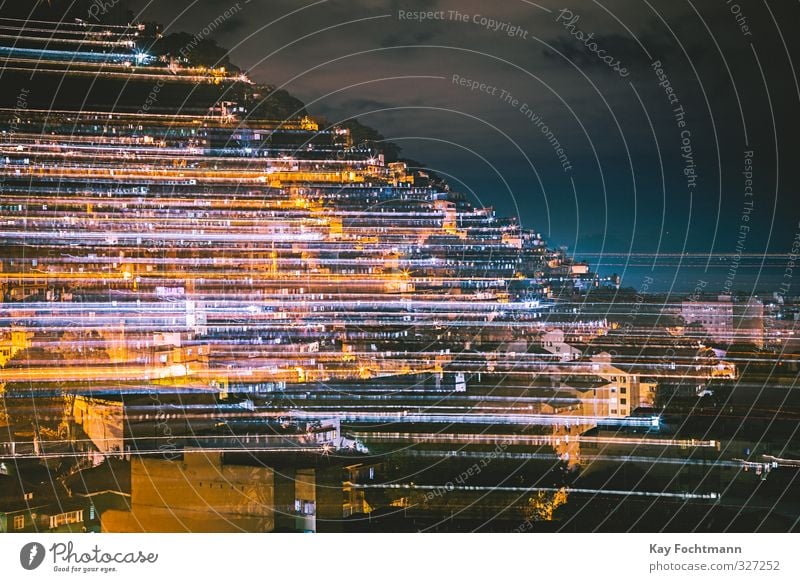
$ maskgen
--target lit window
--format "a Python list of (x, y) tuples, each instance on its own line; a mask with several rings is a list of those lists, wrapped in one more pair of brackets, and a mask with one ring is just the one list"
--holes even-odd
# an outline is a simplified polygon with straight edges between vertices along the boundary
[(14, 516), (13, 523), (13, 525), (14, 529), (19, 530), (24, 528), (25, 520), (25, 519), (24, 515), (16, 515), (18, 516)]
[(50, 517), (50, 527), (55, 528), (64, 525), (78, 523), (83, 521), (83, 510), (76, 510), (78, 511), (67, 512)]

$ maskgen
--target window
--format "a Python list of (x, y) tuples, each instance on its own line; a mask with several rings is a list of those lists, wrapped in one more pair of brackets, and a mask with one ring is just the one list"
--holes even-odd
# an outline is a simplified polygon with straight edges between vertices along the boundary
[(626, 394), (627, 392), (627, 388), (625, 387), (621, 387), (620, 389), (620, 393), (622, 394)]
[(76, 511), (68, 512), (56, 515), (50, 517), (50, 528), (55, 528), (64, 525), (78, 523), (83, 521), (83, 510), (78, 510)]
[(25, 516), (23, 515), (16, 515), (18, 516), (14, 516), (13, 523), (13, 528), (17, 530), (20, 530), (24, 528), (25, 520)]
[(33, 493), (31, 492), (26, 492), (24, 495), (24, 499), (27, 501), (29, 501), (33, 499)]
[(620, 400), (620, 404), (622, 405), (626, 405), (627, 403), (627, 402), (626, 398), (621, 398)]

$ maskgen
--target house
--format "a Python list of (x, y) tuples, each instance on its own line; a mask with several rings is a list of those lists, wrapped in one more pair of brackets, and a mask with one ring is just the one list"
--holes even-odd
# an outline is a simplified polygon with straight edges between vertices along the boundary
[(109, 509), (101, 515), (102, 532), (159, 532), (163, 533), (184, 532), (270, 532), (275, 528), (275, 512), (274, 473), (271, 468), (260, 466), (239, 466), (226, 464), (221, 453), (198, 450), (187, 450), (181, 459), (172, 460), (160, 457), (134, 457), (131, 461), (131, 489), (130, 510)]
[(331, 458), (320, 460), (317, 455), (306, 457), (282, 454), (234, 453), (225, 454), (198, 449), (187, 449), (180, 459), (168, 459), (160, 457), (132, 457), (129, 509), (111, 508), (101, 514), (102, 532), (273, 532), (315, 532), (321, 527), (328, 530), (340, 527), (344, 506), (342, 483), (343, 470), (338, 460)]
[[(75, 533), (100, 530), (99, 517), (91, 500), (84, 498), (70, 497), (66, 491), (62, 491), (60, 485), (48, 482), (30, 482), (17, 474), (10, 475), (0, 474), (0, 533), (28, 533), (32, 532), (43, 533), (55, 533), (60, 532)], [(40, 471), (37, 467), (34, 472)]]
[(688, 299), (683, 301), (681, 307), (681, 315), (688, 325), (697, 324), (705, 331), (712, 340), (723, 344), (742, 343), (750, 343), (759, 348), (764, 348), (764, 305), (759, 299), (751, 298), (744, 302), (737, 302), (727, 295), (720, 295), (716, 301), (700, 301)]
[(12, 327), (10, 331), (0, 331), (0, 367), (4, 367), (8, 361), (12, 359), (17, 353), (30, 347), (30, 340), (33, 333), (17, 327)]
[(628, 417), (633, 410), (642, 407), (650, 407), (654, 404), (658, 384), (650, 378), (644, 378), (636, 371), (617, 366), (612, 363), (612, 356), (607, 352), (601, 352), (592, 356), (592, 372), (608, 382), (607, 393), (610, 403), (609, 416)]
[(564, 330), (557, 328), (544, 332), (541, 338), (541, 343), (544, 350), (557, 356), (560, 361), (573, 361), (578, 359), (582, 354), (581, 350), (567, 343), (566, 344)]

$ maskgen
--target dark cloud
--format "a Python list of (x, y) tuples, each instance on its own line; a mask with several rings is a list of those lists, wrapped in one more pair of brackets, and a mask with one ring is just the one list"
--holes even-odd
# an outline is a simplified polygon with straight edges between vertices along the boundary
[[(242, 10), (215, 32), (214, 39), (231, 49), (231, 58), (259, 80), (283, 87), (332, 120), (357, 116), (403, 146), (404, 153), (454, 177), (481, 197), (563, 243), (574, 244), (578, 230), (584, 244), (627, 250), (633, 242), (640, 251), (656, 250), (659, 240), (673, 249), (733, 250), (742, 204), (741, 164), (745, 148), (755, 150), (758, 197), (748, 251), (787, 251), (797, 227), (800, 184), (792, 166), (798, 155), (796, 72), (800, 56), (792, 25), (800, 20), (799, 3), (739, 2), (752, 34), (746, 36), (725, 3), (646, 3), (624, 0), (572, 4), (583, 31), (593, 32), (599, 45), (628, 66), (631, 75), (623, 80), (554, 21), (562, 2), (539, 1), (549, 12), (522, 1), (330, 1), (256, 0), (241, 2)], [(170, 24), (170, 29), (198, 31), (234, 2), (184, 2), (137, 2), (146, 16)], [(660, 59), (685, 112), (700, 183), (694, 192), (687, 191), (681, 155), (681, 138), (673, 110), (649, 63)], [(520, 109), (523, 103), (538, 114), (567, 152), (575, 170), (564, 174), (546, 137)], [(469, 16), (467, 23), (451, 19), (423, 22), (398, 20), (398, 10), (456, 10)], [(454, 73), (507, 91), (520, 102), (515, 106), (495, 95), (469, 90), (452, 82)], [(527, 31), (524, 39), (487, 29), (481, 17)], [(364, 116), (367, 111), (394, 107), (398, 110)]]
[[(608, 55), (619, 61), (630, 70), (634, 66), (647, 66), (648, 60), (638, 43), (629, 37), (618, 34), (597, 35), (589, 42), (593, 42)], [(583, 68), (589, 67), (607, 71), (608, 66), (594, 54), (586, 49), (583, 43), (571, 37), (554, 39), (551, 45), (555, 50), (544, 48), (542, 54), (547, 58), (554, 61), (558, 64), (562, 64), (565, 57)]]

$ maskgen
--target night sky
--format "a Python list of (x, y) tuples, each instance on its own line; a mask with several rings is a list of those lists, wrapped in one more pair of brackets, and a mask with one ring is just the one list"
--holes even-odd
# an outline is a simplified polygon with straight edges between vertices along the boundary
[[(797, 171), (800, 43), (794, 29), (800, 21), (800, 3), (713, 0), (565, 2), (523, 0), (427, 2), (240, 0), (146, 2), (141, 0), (130, 3), (138, 19), (161, 21), (165, 30), (197, 33), (216, 20), (210, 37), (231, 50), (231, 59), (258, 81), (279, 85), (306, 102), (311, 113), (336, 121), (355, 116), (403, 147), (403, 156), (423, 162), (447, 178), (454, 189), (468, 192), (478, 204), (496, 206), (581, 257), (599, 253), (732, 253), (738, 249), (747, 255), (790, 252), (800, 219)], [(745, 196), (745, 162), (752, 151), (752, 196)], [(473, 90), (454, 81), (454, 75), (486, 86)], [(409, 14), (417, 11), (435, 11), (423, 21)], [(673, 102), (660, 83), (666, 80), (673, 91)], [(560, 162), (553, 140), (564, 149)], [(235, 6), (233, 17), (219, 17)], [(652, 63), (661, 61), (661, 78)]]

